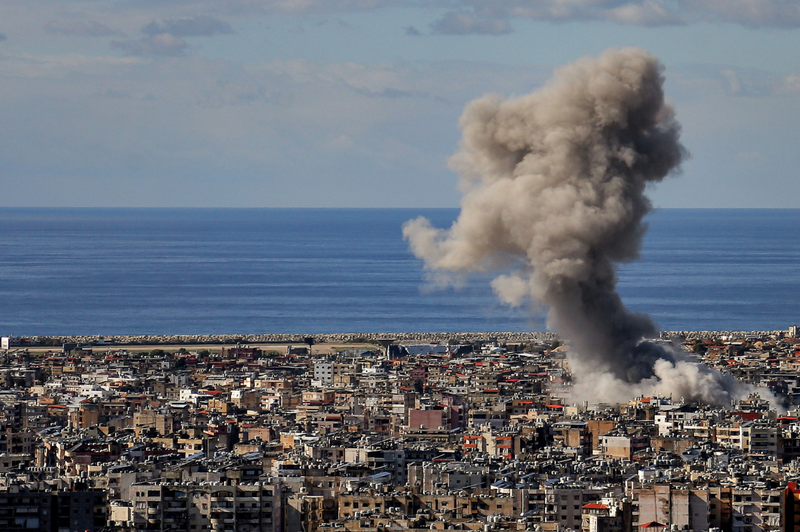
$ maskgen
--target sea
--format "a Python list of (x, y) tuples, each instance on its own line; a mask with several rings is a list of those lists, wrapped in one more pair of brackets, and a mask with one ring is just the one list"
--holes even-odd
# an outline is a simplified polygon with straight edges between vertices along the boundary
[[(448, 227), (458, 215), (458, 209), (84, 209), (2, 208), (0, 220), (0, 335), (37, 336), (56, 335), (341, 333), (546, 331), (546, 308), (511, 308), (498, 301), (490, 287), (491, 274), (474, 275), (446, 288), (430, 279), (422, 263), (410, 253), (401, 231), (403, 223), (422, 214), (438, 227)], [(630, 309), (650, 314), (663, 330), (778, 330), (800, 321), (800, 210), (660, 209), (647, 216), (648, 229), (639, 260), (618, 266), (619, 292)]]

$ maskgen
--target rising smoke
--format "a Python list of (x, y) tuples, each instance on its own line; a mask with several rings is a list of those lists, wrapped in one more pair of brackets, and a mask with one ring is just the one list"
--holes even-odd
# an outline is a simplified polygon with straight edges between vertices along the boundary
[(637, 259), (646, 226), (641, 220), (652, 207), (645, 193), (648, 183), (656, 183), (678, 168), (686, 152), (679, 140), (680, 128), (671, 106), (664, 100), (662, 68), (656, 57), (638, 48), (607, 51), (598, 58), (584, 58), (559, 70), (543, 89), (512, 100), (490, 95), (469, 103), (460, 120), (463, 135), (458, 152), (450, 159), (450, 167), (460, 174), (463, 195), (460, 215), (448, 230), (436, 229), (423, 217), (405, 223), (403, 233), (415, 255), (425, 261), (428, 270), (457, 274), (500, 269), (507, 271), (491, 283), (497, 295), (511, 305), (542, 303), (548, 308), (548, 325), (568, 341), (571, 355), (570, 364), (581, 389), (591, 380), (591, 394), (598, 400), (610, 400), (654, 390), (723, 405), (744, 392), (734, 380), (704, 366), (683, 360), (670, 348), (646, 340), (658, 337), (658, 329), (649, 316), (627, 310), (616, 290), (616, 263)]

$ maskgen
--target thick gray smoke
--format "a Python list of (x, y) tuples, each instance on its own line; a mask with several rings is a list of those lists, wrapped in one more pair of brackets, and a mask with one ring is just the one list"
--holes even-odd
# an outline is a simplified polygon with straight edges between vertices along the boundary
[(657, 183), (678, 167), (686, 153), (679, 141), (680, 128), (671, 106), (664, 101), (662, 68), (657, 58), (638, 48), (607, 51), (599, 57), (582, 59), (559, 70), (545, 88), (521, 97), (507, 100), (492, 94), (469, 103), (459, 121), (463, 134), (459, 152), (450, 159), (451, 167), (461, 175), (463, 195), (459, 217), (448, 230), (433, 228), (425, 218), (410, 220), (402, 230), (415, 255), (424, 260), (428, 269), (438, 272), (464, 273), (501, 269), (514, 273), (499, 275), (492, 286), (500, 298), (514, 306), (532, 301), (548, 306), (548, 326), (566, 338), (571, 346), (573, 370), (579, 376), (602, 374), (610, 390), (620, 391), (620, 385), (644, 384), (664, 390), (680, 386), (681, 395), (717, 403), (728, 402), (735, 387), (734, 381), (704, 367), (677, 360), (672, 350), (645, 340), (656, 337), (659, 330), (648, 316), (628, 310), (617, 293), (615, 263), (636, 260), (646, 228), (641, 219), (652, 207), (644, 192), (649, 183)]

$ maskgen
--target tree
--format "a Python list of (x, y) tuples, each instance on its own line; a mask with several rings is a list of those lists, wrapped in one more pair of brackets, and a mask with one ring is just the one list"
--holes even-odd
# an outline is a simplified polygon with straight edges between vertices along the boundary
[(692, 350), (695, 353), (704, 353), (706, 352), (708, 347), (704, 341), (702, 340), (695, 340)]

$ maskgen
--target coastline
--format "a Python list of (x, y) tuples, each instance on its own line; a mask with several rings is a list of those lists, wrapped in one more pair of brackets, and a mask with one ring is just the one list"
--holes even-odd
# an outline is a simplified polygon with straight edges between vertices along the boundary
[[(452, 340), (456, 342), (467, 342), (496, 340), (502, 343), (524, 343), (560, 340), (559, 336), (552, 332), (441, 332), (365, 333), (309, 334), (221, 334), (199, 335), (102, 335), (27, 336), (32, 340), (49, 340), (53, 346), (64, 343), (90, 344), (106, 346), (143, 345), (176, 345), (267, 344), (306, 343), (306, 338), (313, 338), (314, 344), (327, 343), (368, 343), (386, 339), (390, 339), (400, 343), (413, 343), (445, 342)], [(760, 330), (740, 331), (723, 330), (713, 331), (661, 331), (661, 339), (684, 338), (689, 340), (715, 338), (723, 336), (734, 338), (759, 337), (786, 335), (787, 329), (766, 331)]]

